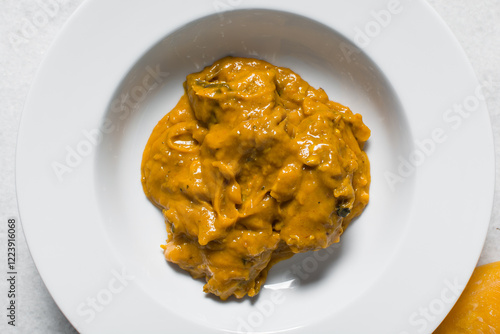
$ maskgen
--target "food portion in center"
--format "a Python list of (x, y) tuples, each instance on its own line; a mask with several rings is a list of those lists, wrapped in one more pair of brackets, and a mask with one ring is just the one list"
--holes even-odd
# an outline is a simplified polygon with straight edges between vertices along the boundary
[(349, 108), (329, 100), (324, 90), (313, 88), (293, 71), (257, 59), (225, 57), (198, 73), (188, 75), (184, 87), (185, 92), (175, 108), (162, 119), (154, 129), (144, 151), (142, 165), (142, 184), (146, 196), (163, 211), (167, 226), (168, 238), (163, 248), (167, 260), (190, 272), (193, 277), (206, 279), (205, 292), (215, 294), (224, 300), (233, 295), (240, 298), (246, 295), (253, 296), (258, 293), (272, 265), (297, 253), (322, 249), (336, 243), (351, 220), (360, 214), (368, 203), (370, 179), (369, 162), (363, 148), (371, 133), (358, 114), (353, 114)]

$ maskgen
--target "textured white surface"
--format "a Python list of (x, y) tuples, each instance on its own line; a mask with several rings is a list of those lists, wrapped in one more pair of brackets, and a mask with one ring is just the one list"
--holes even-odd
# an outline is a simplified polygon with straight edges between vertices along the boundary
[[(14, 163), (17, 129), (24, 101), (41, 60), (58, 32), (71, 14), (83, 1), (79, 0), (58, 1), (54, 0), (3, 0), (0, 4), (0, 177), (0, 245), (5, 249), (6, 232), (5, 223), (8, 218), (18, 218), (17, 204), (15, 196)], [(429, 0), (430, 3), (444, 19), (460, 42), (469, 58), (480, 82), (488, 80), (496, 82), (494, 93), (486, 97), (497, 145), (496, 156), (500, 158), (500, 64), (498, 57), (500, 50), (500, 4), (497, 0), (480, 0), (473, 2), (466, 0)], [(70, 333), (75, 332), (54, 303), (38, 274), (18, 224), (17, 243), (17, 269), (18, 273), (17, 292), (17, 315), (16, 328), (7, 325), (4, 314), (0, 323), (0, 333)], [(489, 231), (479, 264), (500, 260), (500, 205), (496, 205), (493, 209)], [(6, 295), (7, 288), (6, 281), (2, 278), (0, 282), (0, 306), (5, 310), (7, 300)], [(0, 268), (3, 277), (6, 272), (6, 249), (0, 250)], [(500, 193), (500, 185), (496, 184), (495, 199)], [(464, 194), (464, 196), (481, 196), (481, 194)], [(473, 229), (474, 222), (470, 222)]]

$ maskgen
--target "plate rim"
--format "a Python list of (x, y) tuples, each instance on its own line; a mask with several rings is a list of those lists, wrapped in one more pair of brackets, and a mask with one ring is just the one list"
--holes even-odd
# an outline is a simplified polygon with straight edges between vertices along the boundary
[[(38, 245), (33, 247), (38, 249), (33, 252), (32, 248), (34, 241), (38, 236), (32, 235), (30, 230), (33, 223), (30, 217), (26, 223), (23, 217), (26, 214), (21, 210), (29, 210), (21, 208), (25, 206), (30, 207), (24, 203), (28, 201), (25, 196), (27, 186), (22, 178), (26, 175), (26, 171), (18, 169), (22, 165), (27, 163), (20, 160), (28, 154), (25, 143), (20, 144), (16, 147), (16, 184), (18, 204), (21, 221), (31, 255), (35, 260), (35, 264), (48, 288), (50, 284), (49, 291), (60, 308), (66, 316), (65, 309), (68, 308), (63, 300), (53, 294), (54, 286), (53, 278), (50, 278), (51, 274), (46, 272), (43, 268), (44, 264), (40, 258)], [(61, 34), (67, 34), (75, 20), (80, 20), (84, 16), (89, 14), (94, 5), (99, 7), (97, 0), (87, 0), (81, 5), (65, 24), (60, 33), (53, 43), (45, 59), (41, 64), (35, 79), (32, 85), (25, 104), (20, 123), (18, 135), (18, 143), (25, 141), (21, 136), (25, 132), (27, 115), (36, 111), (30, 104), (34, 93), (43, 84), (44, 68), (46, 65), (46, 59), (53, 57), (53, 49), (59, 46)], [(479, 84), (473, 72), (470, 64), (466, 58), (465, 53), (449, 29), (437, 15), (430, 5), (424, 1), (418, 1), (417, 4), (426, 8), (429, 14), (434, 15), (434, 19), (441, 23), (442, 28), (446, 30), (451, 42), (455, 44), (456, 50), (461, 52), (465, 67), (475, 85)], [(489, 159), (493, 161), (489, 167), (490, 169), (489, 175), (490, 180), (495, 180), (494, 173), (494, 167), (493, 142), (491, 138), (488, 149), (490, 155)], [(486, 221), (483, 226), (482, 232), (477, 234), (482, 236), (483, 243), (476, 247), (476, 255), (470, 257), (478, 259), (485, 238), (489, 220), (484, 218)], [(488, 200), (484, 207), (489, 208), (488, 213), (483, 213), (484, 216), (490, 217), (493, 201), (494, 188), (491, 184), (488, 196)], [(483, 119), (486, 115), (488, 128), (484, 131), (489, 133), (489, 137), (492, 138), (491, 132), (491, 125), (486, 105), (484, 103), (480, 106)], [(279, 1), (269, 7), (265, 7), (261, 1), (249, 1), (243, 6), (246, 8), (253, 4), (270, 9), (274, 9), (286, 1)], [(472, 273), (474, 266), (471, 266), (465, 275), (468, 279)], [(76, 328), (80, 327), (77, 321), (67, 316)], [(372, 55), (370, 49), (365, 52), (371, 57)], [(194, 17), (207, 8), (205, 6), (204, 9), (195, 14)], [(113, 1), (109, 1), (108, 5), (113, 3)], [(193, 18), (193, 14), (187, 16)], [(213, 11), (206, 14), (213, 14)], [(380, 0), (379, 3), (385, 3)], [(305, 16), (313, 19), (313, 17)], [(486, 133), (486, 137), (488, 137), (488, 133)], [(302, 13), (295, 13), (300, 15)], [(46, 282), (53, 281), (50, 283)]]

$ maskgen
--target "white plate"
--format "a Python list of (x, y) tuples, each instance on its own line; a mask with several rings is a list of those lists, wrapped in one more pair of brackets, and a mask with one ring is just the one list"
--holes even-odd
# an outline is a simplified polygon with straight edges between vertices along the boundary
[[(451, 309), (471, 274), (480, 253), (487, 228), (492, 203), (494, 172), (492, 137), (483, 93), (459, 45), (425, 1), (369, 0), (327, 2), (323, 1), (196, 0), (175, 2), (155, 0), (89, 0), (77, 11), (55, 42), (42, 65), (25, 106), (18, 143), (17, 182), (20, 213), (32, 256), (52, 296), (73, 325), (81, 332), (204, 333), (226, 332), (347, 333), (430, 333)], [(181, 94), (184, 76), (228, 54), (263, 58), (277, 65), (290, 67), (315, 87), (323, 87), (331, 98), (362, 114), (372, 133), (367, 149), (372, 167), (371, 202), (363, 214), (345, 233), (341, 243), (324, 252), (299, 255), (274, 267), (258, 298), (221, 302), (202, 293), (202, 283), (165, 262), (160, 246), (167, 236), (161, 213), (148, 202), (141, 189), (140, 170), (142, 150), (155, 123), (174, 106)]]

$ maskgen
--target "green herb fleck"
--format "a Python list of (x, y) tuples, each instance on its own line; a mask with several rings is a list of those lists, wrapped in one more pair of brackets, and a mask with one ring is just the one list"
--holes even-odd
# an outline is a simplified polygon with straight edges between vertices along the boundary
[(345, 208), (338, 208), (337, 211), (338, 216), (345, 218), (346, 216), (350, 214), (350, 210), (351, 209), (343, 207)]

